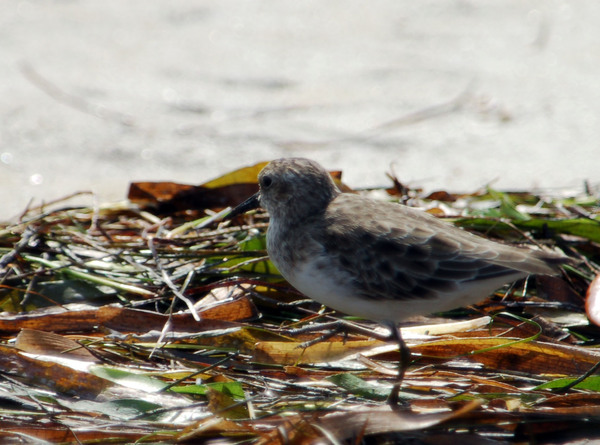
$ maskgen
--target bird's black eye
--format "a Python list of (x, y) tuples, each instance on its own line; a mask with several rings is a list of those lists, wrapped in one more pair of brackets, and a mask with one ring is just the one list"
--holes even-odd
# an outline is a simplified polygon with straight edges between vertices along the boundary
[(260, 184), (262, 188), (266, 188), (265, 189), (270, 187), (273, 181), (271, 177), (269, 176), (264, 176), (261, 180), (261, 184)]

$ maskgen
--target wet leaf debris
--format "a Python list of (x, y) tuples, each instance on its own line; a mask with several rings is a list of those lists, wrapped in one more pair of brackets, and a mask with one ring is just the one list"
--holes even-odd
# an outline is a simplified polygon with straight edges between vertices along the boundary
[[(530, 278), (500, 290), (475, 306), (415, 319), (402, 330), (414, 356), (401, 392), (404, 404), (399, 412), (391, 412), (385, 402), (394, 382), (399, 355), (396, 344), (381, 340), (386, 330), (374, 323), (344, 316), (306, 298), (284, 281), (266, 255), (265, 234), (269, 216), (260, 211), (223, 222), (227, 209), (255, 192), (259, 164), (199, 186), (158, 183), (132, 183), (127, 202), (72, 208), (67, 201), (25, 211), (19, 220), (0, 225), (0, 437), (12, 444), (29, 437), (50, 443), (194, 443), (218, 439), (234, 443), (273, 444), (336, 441), (340, 443), (444, 443), (455, 438), (490, 443), (567, 443), (583, 438), (600, 438), (600, 328), (590, 321), (597, 296), (600, 255), (600, 203), (591, 189), (561, 195), (506, 192), (490, 189), (464, 194), (442, 191), (428, 194), (408, 187), (355, 191), (421, 208), (460, 227), (508, 243), (556, 249), (577, 260), (558, 277)], [(318, 326), (342, 318), (383, 335), (340, 333), (330, 336)]]

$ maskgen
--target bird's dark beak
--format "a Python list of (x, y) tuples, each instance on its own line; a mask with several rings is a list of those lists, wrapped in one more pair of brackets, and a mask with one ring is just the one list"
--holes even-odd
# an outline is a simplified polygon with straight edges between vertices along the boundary
[(224, 218), (224, 220), (229, 220), (233, 218), (250, 210), (255, 209), (260, 206), (259, 196), (259, 192), (256, 193), (249, 198), (237, 206), (228, 214)]

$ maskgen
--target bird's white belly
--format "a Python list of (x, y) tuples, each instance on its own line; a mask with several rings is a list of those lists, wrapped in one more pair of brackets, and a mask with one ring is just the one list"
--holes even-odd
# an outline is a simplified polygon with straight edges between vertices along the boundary
[[(353, 278), (349, 273), (322, 266), (323, 262), (315, 260), (302, 263), (284, 273), (284, 277), (297, 289), (313, 300), (344, 313), (376, 321), (390, 321), (399, 322), (416, 315), (426, 315), (436, 312), (467, 306), (484, 299), (494, 290), (498, 288), (507, 281), (504, 276), (485, 283), (475, 283), (471, 285), (465, 285), (459, 292), (439, 293), (433, 298), (405, 298), (396, 299), (391, 296), (387, 298), (371, 298), (357, 293), (353, 287)], [(519, 279), (521, 274), (517, 273), (512, 279)]]
[(357, 294), (352, 285), (352, 278), (349, 273), (334, 271), (330, 268), (319, 267), (319, 261), (311, 261), (297, 267), (285, 277), (294, 287), (312, 299), (320, 303), (344, 313), (376, 321), (400, 321), (412, 315), (430, 312), (426, 309), (431, 305), (431, 300), (411, 300), (373, 299)]

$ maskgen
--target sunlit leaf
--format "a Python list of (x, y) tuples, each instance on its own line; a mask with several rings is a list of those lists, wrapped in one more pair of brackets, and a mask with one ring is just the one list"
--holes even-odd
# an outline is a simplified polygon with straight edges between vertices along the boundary
[[(600, 376), (591, 376), (578, 383), (573, 386), (573, 388), (580, 389), (589, 390), (593, 391), (600, 392)], [(561, 378), (563, 379), (558, 379), (539, 385), (535, 387), (536, 390), (547, 389), (558, 389), (563, 388), (577, 381), (577, 379), (571, 378)]]
[(224, 393), (236, 399), (244, 399), (245, 395), (242, 386), (239, 382), (213, 382), (215, 383), (210, 383), (191, 385), (185, 385), (172, 387), (171, 391), (179, 393), (205, 395), (208, 389), (210, 389)]
[(152, 377), (139, 373), (103, 366), (93, 366), (90, 370), (94, 375), (121, 385), (143, 391), (152, 392), (162, 391), (167, 385), (167, 383)]
[(374, 347), (382, 343), (376, 340), (358, 340), (356, 341), (322, 341), (304, 348), (300, 342), (262, 341), (257, 342), (254, 349), (253, 361), (264, 363), (274, 363), (284, 365), (292, 365), (313, 363), (314, 364), (336, 361), (348, 356)]
[(345, 374), (338, 374), (328, 377), (327, 380), (345, 389), (349, 392), (356, 395), (370, 399), (379, 400), (384, 400), (389, 396), (391, 385), (382, 386), (373, 384), (351, 374), (343, 373)]
[(29, 329), (23, 329), (16, 338), (15, 342), (15, 346), (21, 350), (32, 354), (53, 355), (59, 357), (69, 358), (93, 362), (97, 361), (97, 357), (78, 343), (64, 336), (49, 332), (40, 331)]
[(11, 347), (0, 345), (0, 368), (9, 376), (19, 379), (25, 383), (36, 387), (42, 386), (61, 393), (86, 397), (94, 397), (111, 385), (105, 379), (55, 363), (28, 357)]
[(203, 186), (207, 188), (213, 188), (222, 187), (234, 184), (253, 183), (257, 184), (257, 177), (260, 172), (269, 162), (261, 162), (254, 165), (238, 169), (213, 180), (204, 183)]
[[(143, 400), (135, 399), (119, 399), (104, 402), (100, 404), (96, 404), (94, 407), (95, 410), (109, 416), (114, 419), (122, 419), (124, 420), (138, 416), (142, 414), (162, 408), (161, 405)], [(148, 416), (149, 420), (159, 420), (160, 416)], [(77, 405), (79, 409), (84, 407), (81, 405)]]
[(246, 326), (231, 332), (227, 332), (222, 335), (214, 335), (204, 336), (200, 334), (193, 340), (198, 344), (207, 346), (207, 347), (229, 351), (238, 351), (245, 354), (252, 354), (257, 344), (262, 341), (285, 340), (285, 337), (269, 330), (257, 328), (250, 326)]
[(265, 234), (260, 236), (255, 236), (249, 237), (238, 244), (238, 248), (242, 251), (248, 252), (251, 251), (259, 251), (266, 252), (267, 246), (266, 242), (266, 238)]

